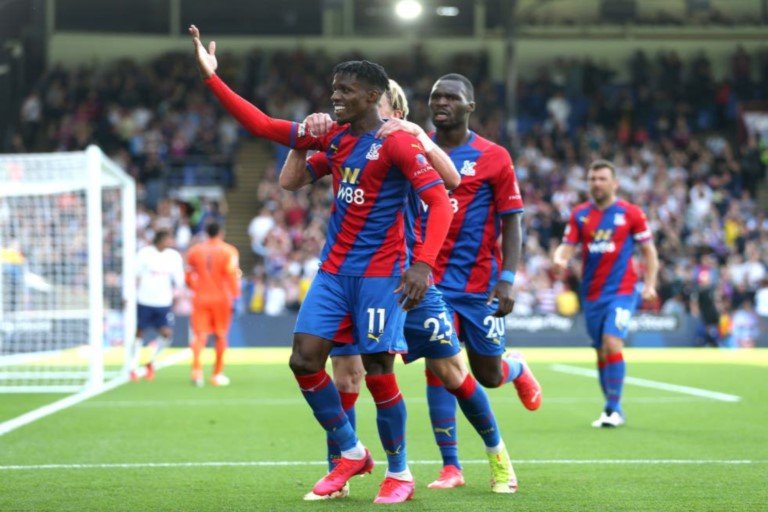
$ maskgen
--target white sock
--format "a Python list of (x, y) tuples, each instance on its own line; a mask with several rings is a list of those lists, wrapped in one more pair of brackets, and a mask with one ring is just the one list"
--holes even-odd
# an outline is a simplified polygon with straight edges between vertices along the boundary
[(355, 460), (359, 460), (363, 459), (366, 455), (366, 450), (364, 445), (358, 440), (356, 445), (352, 448), (348, 450), (342, 450), (341, 453), (342, 457)]
[(141, 349), (143, 341), (141, 337), (137, 337), (134, 341), (130, 348), (129, 361), (130, 366), (130, 370), (135, 370), (138, 366), (140, 357)]
[(486, 452), (489, 454), (497, 454), (503, 452), (505, 448), (504, 442), (502, 440), (497, 446), (493, 447), (486, 447)]
[(153, 355), (150, 361), (150, 364), (154, 364), (162, 350), (170, 345), (170, 339), (163, 336), (159, 336), (156, 341), (157, 341), (156, 347)]
[(409, 468), (407, 466), (404, 471), (400, 472), (392, 472), (387, 469), (386, 476), (391, 477), (403, 481), (412, 481), (414, 480)]

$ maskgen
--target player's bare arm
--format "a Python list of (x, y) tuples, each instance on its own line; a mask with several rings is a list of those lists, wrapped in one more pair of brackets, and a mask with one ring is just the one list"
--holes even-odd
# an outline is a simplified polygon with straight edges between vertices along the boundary
[(214, 75), (217, 68), (217, 60), (215, 56), (216, 45), (215, 41), (209, 42), (208, 49), (205, 48), (200, 39), (200, 30), (194, 25), (190, 25), (188, 31), (192, 39), (195, 49), (198, 67), (203, 78), (207, 79)]
[(573, 256), (575, 251), (575, 247), (573, 245), (561, 243), (556, 249), (553, 256), (553, 262), (556, 267), (561, 271), (566, 271), (570, 260)]
[(450, 157), (438, 146), (434, 143), (420, 126), (414, 123), (401, 119), (395, 118), (391, 118), (384, 123), (379, 129), (376, 134), (376, 138), (384, 138), (396, 131), (403, 131), (415, 136), (425, 149), (426, 155), (430, 163), (438, 173), (444, 182), (446, 189), (452, 190), (459, 186), (461, 181), (461, 177)]
[[(280, 172), (279, 183), (282, 188), (291, 191), (295, 191), (307, 185), (311, 184), (313, 180), (310, 174), (307, 170), (307, 150), (291, 150), (288, 155), (284, 164)], [(306, 129), (311, 135), (319, 137), (326, 135), (335, 123), (328, 114), (322, 113), (313, 113), (306, 117), (303, 122)]]
[(295, 191), (303, 187), (312, 183), (312, 178), (306, 168), (306, 164), (307, 150), (291, 150), (288, 155), (279, 175), (279, 184), (284, 190)]
[(411, 310), (422, 301), (430, 285), (430, 276), (432, 269), (429, 265), (423, 262), (415, 262), (410, 267), (402, 276), (400, 286), (393, 292), (400, 295), (398, 302), (405, 311)]
[(658, 296), (656, 288), (658, 271), (659, 267), (658, 254), (655, 245), (652, 240), (647, 242), (640, 244), (640, 249), (645, 263), (644, 284), (641, 294), (642, 299), (648, 301), (655, 300)]
[(502, 277), (496, 284), (490, 293), (488, 301), (490, 303), (494, 298), (498, 299), (498, 305), (497, 309), (494, 313), (494, 317), (502, 317), (512, 312), (514, 305), (513, 281), (505, 279), (505, 272), (515, 272), (519, 264), (522, 252), (522, 236), (521, 213), (514, 213), (502, 217), (502, 268), (503, 272)]

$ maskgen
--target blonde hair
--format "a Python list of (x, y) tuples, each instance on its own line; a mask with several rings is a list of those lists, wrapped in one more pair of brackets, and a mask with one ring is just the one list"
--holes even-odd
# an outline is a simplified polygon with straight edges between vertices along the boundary
[(399, 111), (402, 115), (402, 119), (406, 119), (409, 112), (407, 97), (399, 84), (394, 79), (389, 79), (389, 87), (385, 93), (390, 105), (394, 111)]

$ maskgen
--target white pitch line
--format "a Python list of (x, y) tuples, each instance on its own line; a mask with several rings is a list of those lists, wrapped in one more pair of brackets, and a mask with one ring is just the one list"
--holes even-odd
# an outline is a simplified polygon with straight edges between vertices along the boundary
[[(72, 406), (111, 390), (127, 382), (128, 376), (120, 376), (106, 383), (100, 388), (93, 390), (86, 390), (31, 411), (10, 420), (0, 423), (0, 436)], [(174, 364), (189, 356), (189, 348), (170, 356), (160, 361), (156, 366), (157, 370)]]
[[(692, 387), (667, 383), (646, 379), (631, 377), (626, 377), (624, 381), (627, 384), (632, 384), (637, 386), (673, 392), (701, 397), (726, 402), (738, 402), (742, 400), (741, 396), (734, 395)], [(597, 371), (574, 366), (558, 364), (551, 365), (551, 369), (563, 373), (596, 378), (598, 375)]]
[[(327, 461), (313, 461), (222, 461), (200, 462), (130, 463), (56, 464), (24, 465), (10, 465), (0, 466), (0, 471), (47, 470), (97, 469), (197, 468), (220, 467), (277, 467), (300, 466), (326, 466)], [(515, 464), (548, 465), (742, 465), (765, 464), (768, 460), (747, 460), (737, 459), (733, 460), (711, 459), (704, 460), (690, 459), (528, 459), (526, 460), (514, 460)], [(442, 465), (442, 460), (412, 460), (407, 462), (412, 465)], [(488, 464), (487, 460), (463, 460), (461, 464)], [(385, 461), (375, 461), (380, 465)]]

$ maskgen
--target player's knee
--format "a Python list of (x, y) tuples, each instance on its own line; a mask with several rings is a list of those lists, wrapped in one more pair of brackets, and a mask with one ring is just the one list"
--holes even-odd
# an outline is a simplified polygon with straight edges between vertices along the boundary
[(442, 385), (448, 389), (456, 389), (460, 387), (464, 381), (468, 373), (466, 367), (460, 357), (450, 358), (428, 361), (428, 369), (441, 381)]
[(476, 379), (483, 387), (490, 388), (495, 388), (501, 386), (503, 383), (503, 377), (500, 368), (489, 368), (485, 367), (477, 370), (473, 369), (473, 373)]
[(358, 372), (353, 370), (352, 373), (338, 373), (334, 374), (334, 381), (339, 391), (349, 393), (359, 393), (362, 383), (364, 375), (364, 372)]
[(623, 349), (623, 339), (613, 336), (609, 336), (607, 335), (603, 337), (602, 350), (604, 356), (621, 352)]
[(333, 364), (333, 369), (334, 381), (340, 392), (357, 393), (361, 388), (362, 382), (365, 375), (365, 371), (360, 357), (356, 356), (341, 356), (332, 358)]
[(314, 370), (314, 366), (310, 363), (312, 362), (306, 358), (302, 357), (302, 355), (294, 351), (291, 355), (289, 359), (289, 366), (292, 372), (296, 375), (307, 375), (318, 372), (318, 370)]
[(319, 372), (325, 366), (315, 359), (317, 358), (308, 357), (304, 354), (298, 351), (294, 350), (289, 359), (289, 366), (292, 372), (296, 375), (308, 375)]

